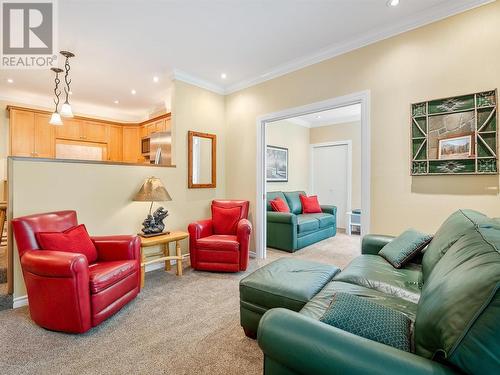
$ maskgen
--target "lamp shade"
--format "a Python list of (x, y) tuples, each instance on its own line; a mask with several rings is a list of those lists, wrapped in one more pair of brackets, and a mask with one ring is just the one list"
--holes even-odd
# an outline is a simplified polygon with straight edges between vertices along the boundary
[(135, 201), (161, 202), (162, 201), (170, 201), (172, 200), (169, 194), (160, 179), (155, 177), (148, 177), (145, 181), (140, 189), (136, 194), (133, 199)]

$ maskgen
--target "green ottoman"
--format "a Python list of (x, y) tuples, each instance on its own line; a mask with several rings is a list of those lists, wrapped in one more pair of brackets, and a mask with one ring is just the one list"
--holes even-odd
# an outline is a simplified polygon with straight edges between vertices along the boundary
[(292, 258), (281, 258), (257, 270), (240, 281), (240, 322), (246, 335), (251, 338), (256, 338), (258, 325), (262, 316), (267, 310), (280, 307), (295, 311), (298, 311), (328, 283), (340, 270), (335, 266)]

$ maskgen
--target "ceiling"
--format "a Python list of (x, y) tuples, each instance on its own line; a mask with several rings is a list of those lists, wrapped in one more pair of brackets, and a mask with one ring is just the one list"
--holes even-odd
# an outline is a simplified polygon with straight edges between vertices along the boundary
[[(96, 0), (65, 0), (58, 2), (59, 49), (71, 50), (77, 56), (72, 60), (73, 102), (97, 108), (108, 107), (125, 116), (140, 115), (164, 105), (168, 98), (171, 79), (176, 78), (221, 93), (229, 93), (422, 25), (491, 1), (489, 0), (401, 0), (399, 7), (387, 7), (387, 0), (236, 0), (172, 0), (168, 1)], [(2, 70), (0, 74), (0, 99), (11, 97), (35, 101), (41, 98), (46, 101), (53, 88), (52, 72), (45, 70)], [(226, 73), (227, 79), (221, 79), (221, 73)], [(157, 83), (153, 82), (153, 75), (159, 78)], [(14, 83), (7, 83), (7, 78), (11, 78)], [(131, 94), (132, 89), (136, 90), (136, 95)], [(46, 106), (53, 105), (50, 99)]]
[(341, 124), (361, 121), (361, 104), (355, 104), (347, 106), (340, 107), (329, 110), (304, 115), (284, 120), (304, 127), (313, 128), (331, 125)]

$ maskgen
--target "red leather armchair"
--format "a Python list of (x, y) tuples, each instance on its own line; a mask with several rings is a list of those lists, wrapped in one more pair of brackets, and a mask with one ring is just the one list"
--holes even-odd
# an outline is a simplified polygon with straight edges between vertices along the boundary
[(61, 232), (78, 225), (76, 211), (61, 211), (15, 218), (12, 223), (28, 295), (30, 313), (33, 320), (39, 325), (50, 330), (72, 333), (82, 333), (97, 325), (114, 314), (126, 304), (137, 296), (140, 290), (140, 239), (135, 236), (107, 236), (91, 238), (97, 250), (97, 260), (89, 264), (85, 255), (72, 252), (41, 250), (36, 237), (37, 232)]
[(197, 270), (227, 272), (237, 272), (246, 270), (248, 265), (250, 237), (252, 228), (251, 223), (247, 220), (249, 207), (249, 201), (231, 200), (214, 200), (211, 207), (212, 211), (212, 218), (192, 223), (187, 227), (190, 235), (190, 257), (191, 267)]

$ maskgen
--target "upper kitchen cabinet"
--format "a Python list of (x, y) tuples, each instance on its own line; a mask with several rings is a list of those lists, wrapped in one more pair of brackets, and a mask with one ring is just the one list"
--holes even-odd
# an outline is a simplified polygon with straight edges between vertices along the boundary
[(22, 156), (48, 158), (54, 157), (54, 127), (48, 123), (50, 117), (48, 115), (21, 110), (13, 109), (10, 115), (10, 155), (15, 156)]
[(75, 119), (64, 119), (62, 126), (58, 126), (56, 132), (56, 138), (65, 139), (85, 141), (106, 143), (108, 138), (108, 125), (104, 123)]
[(123, 161), (123, 126), (119, 125), (110, 125), (109, 128), (108, 156), (108, 161)]
[(123, 162), (138, 163), (144, 161), (141, 154), (140, 131), (139, 126), (123, 126)]

